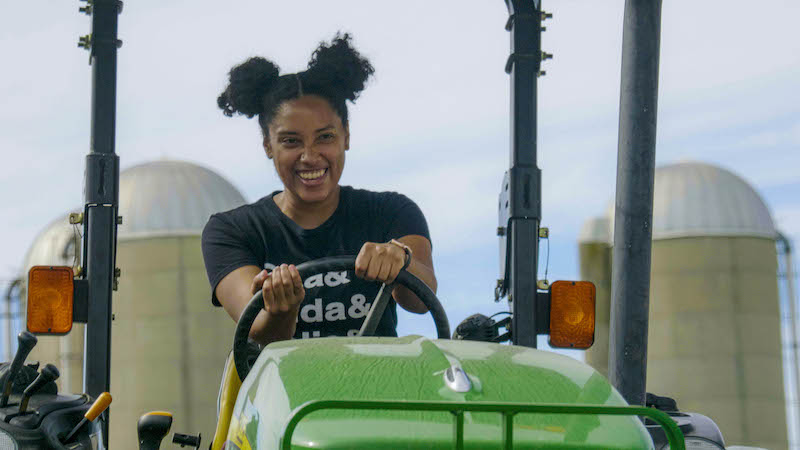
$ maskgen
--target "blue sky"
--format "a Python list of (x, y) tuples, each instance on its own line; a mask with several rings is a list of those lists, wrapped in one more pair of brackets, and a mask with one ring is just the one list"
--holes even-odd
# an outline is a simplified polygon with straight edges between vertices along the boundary
[[(491, 300), (498, 269), (496, 198), (508, 160), (508, 76), (502, 71), (510, 48), (503, 1), (410, 0), (402, 3), (309, 0), (292, 2), (234, 1), (127, 1), (120, 22), (117, 149), (123, 168), (162, 157), (196, 162), (222, 173), (252, 202), (281, 185), (262, 151), (255, 121), (224, 118), (214, 103), (230, 67), (253, 54), (271, 57), (287, 72), (304, 68), (315, 45), (340, 30), (352, 32), (357, 47), (374, 62), (376, 76), (350, 113), (352, 138), (343, 183), (365, 188), (399, 190), (419, 202), (430, 223), (440, 292), (453, 326), (470, 313), (503, 310)], [(800, 234), (800, 34), (795, 25), (800, 3), (772, 0), (760, 2), (672, 0), (663, 6), (657, 163), (663, 164), (690, 159), (718, 164), (750, 181), (768, 202), (778, 227), (798, 243)], [(25, 253), (39, 231), (55, 217), (82, 203), (83, 156), (88, 152), (90, 76), (87, 53), (76, 47), (78, 36), (89, 33), (90, 19), (77, 12), (78, 2), (11, 3), (0, 18), (0, 50), (5, 62), (0, 78), (0, 144), (5, 160), (0, 169), (0, 229), (4, 250), (0, 256), (0, 287), (19, 273)], [(565, 1), (544, 1), (545, 9), (554, 13), (543, 36), (543, 48), (556, 56), (544, 65), (547, 74), (539, 83), (539, 165), (543, 171), (543, 223), (551, 229), (550, 279), (577, 277), (577, 235), (584, 220), (602, 214), (614, 195), (623, 1)], [(403, 319), (400, 332), (433, 333), (429, 317)]]

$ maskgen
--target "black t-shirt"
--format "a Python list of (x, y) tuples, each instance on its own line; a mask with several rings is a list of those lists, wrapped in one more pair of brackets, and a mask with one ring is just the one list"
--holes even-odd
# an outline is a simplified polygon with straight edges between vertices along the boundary
[[(409, 235), (420, 235), (430, 239), (427, 223), (421, 211), (413, 201), (401, 194), (393, 192), (374, 192), (343, 186), (340, 190), (339, 204), (331, 217), (316, 229), (304, 230), (283, 213), (273, 200), (276, 191), (254, 203), (211, 216), (202, 233), (202, 249), (212, 293), (211, 300), (216, 307), (220, 305), (215, 293), (218, 283), (228, 274), (239, 267), (254, 265), (269, 270), (281, 264), (295, 264), (330, 256), (357, 255), (365, 242), (383, 242)], [(295, 338), (354, 335), (359, 329), (380, 287), (379, 283), (362, 280), (350, 272), (331, 272), (307, 277), (304, 281), (306, 296), (300, 308)], [(396, 336), (397, 315), (395, 302), (391, 301), (380, 321), (375, 334), (381, 336)]]

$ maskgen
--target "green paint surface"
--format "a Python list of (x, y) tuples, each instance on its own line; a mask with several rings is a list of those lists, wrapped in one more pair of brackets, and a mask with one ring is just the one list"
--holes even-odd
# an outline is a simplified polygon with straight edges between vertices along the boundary
[[(269, 345), (262, 353), (241, 388), (233, 415), (245, 417), (257, 414), (259, 427), (253, 439), (261, 449), (276, 448), (284, 427), (292, 410), (311, 400), (382, 400), (453, 401), (625, 405), (624, 401), (602, 376), (586, 365), (565, 356), (523, 347), (464, 341), (432, 340), (417, 336), (401, 338), (330, 338), (286, 341)], [(431, 411), (326, 410), (312, 413), (300, 423), (292, 439), (294, 448), (393, 448), (426, 449), (453, 448), (453, 417), (450, 413)], [(578, 448), (628, 449), (653, 448), (649, 436), (637, 417), (546, 414), (518, 414), (514, 420), (514, 448)], [(501, 448), (501, 415), (493, 413), (464, 413), (465, 448)], [(454, 364), (462, 367), (473, 383), (468, 393), (456, 393), (445, 386), (444, 371)]]

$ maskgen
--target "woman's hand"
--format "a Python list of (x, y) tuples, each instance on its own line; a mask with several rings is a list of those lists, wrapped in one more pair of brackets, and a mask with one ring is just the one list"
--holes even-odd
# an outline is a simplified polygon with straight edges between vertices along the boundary
[(303, 283), (297, 268), (293, 265), (282, 264), (269, 273), (264, 269), (253, 278), (251, 289), (253, 295), (261, 289), (263, 296), (264, 308), (271, 317), (282, 316), (291, 314), (291, 319), (295, 320), (299, 307), (305, 296)]
[(362, 247), (355, 261), (355, 274), (361, 278), (372, 281), (377, 281), (388, 284), (392, 283), (406, 263), (406, 253), (401, 246), (391, 243), (378, 243), (366, 242)]

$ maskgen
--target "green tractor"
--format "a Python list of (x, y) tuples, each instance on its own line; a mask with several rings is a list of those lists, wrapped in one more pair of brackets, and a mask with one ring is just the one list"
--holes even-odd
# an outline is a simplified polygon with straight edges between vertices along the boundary
[[(389, 300), (389, 289), (375, 299), (359, 336), (276, 342), (254, 352), (246, 337), (263, 302), (258, 293), (241, 316), (219, 396), (218, 426), (210, 447), (214, 449), (353, 449), (357, 448), (460, 449), (645, 449), (724, 449), (722, 437), (712, 421), (698, 414), (681, 413), (669, 399), (644, 394), (644, 369), (646, 354), (650, 229), (636, 225), (636, 219), (651, 220), (660, 3), (629, 1), (626, 7), (618, 180), (617, 241), (615, 263), (611, 382), (587, 365), (560, 354), (536, 349), (538, 335), (549, 335), (552, 346), (587, 349), (594, 339), (594, 288), (590, 283), (560, 281), (550, 285), (537, 279), (538, 242), (548, 231), (540, 226), (540, 172), (536, 165), (536, 81), (545, 55), (540, 48), (541, 22), (548, 17), (537, 0), (507, 0), (511, 49), (506, 70), (512, 78), (511, 164), (501, 187), (499, 221), (501, 269), (495, 297), (509, 299), (508, 317), (498, 322), (477, 314), (461, 323), (452, 337), (444, 306), (424, 283), (403, 270), (396, 280), (410, 289), (426, 304), (436, 327), (437, 339), (418, 336), (396, 338), (369, 337)], [(14, 361), (0, 368), (0, 449), (53, 448), (57, 449), (108, 448), (108, 416), (110, 365), (111, 293), (114, 281), (119, 165), (114, 149), (117, 19), (123, 4), (116, 0), (92, 0), (93, 33), (81, 42), (90, 49), (93, 68), (92, 149), (86, 160), (86, 205), (82, 216), (74, 219), (84, 225), (84, 261), (79, 275), (70, 268), (40, 267), (30, 273), (28, 330), (34, 333), (64, 334), (74, 321), (87, 323), (84, 395), (57, 394), (55, 382), (57, 368), (23, 363), (37, 339), (23, 331)], [(169, 412), (146, 413), (139, 421), (139, 449), (158, 449), (172, 424)], [(299, 265), (302, 278), (318, 273), (353, 269), (353, 257), (332, 257)], [(200, 448), (201, 436), (174, 434), (173, 443)], [(113, 447), (133, 448), (133, 443), (117, 443)]]
[[(403, 271), (397, 281), (412, 290), (427, 305), (435, 323), (438, 339), (415, 336), (392, 338), (367, 336), (284, 341), (267, 345), (253, 363), (248, 358), (247, 333), (263, 303), (258, 293), (243, 313), (236, 330), (231, 366), (221, 396), (220, 420), (213, 447), (231, 449), (271, 448), (292, 449), (339, 449), (370, 448), (449, 449), (531, 448), (618, 449), (654, 448), (646, 426), (636, 415), (646, 416), (663, 425), (673, 448), (683, 448), (682, 434), (667, 414), (652, 408), (630, 407), (605, 378), (588, 366), (566, 356), (523, 346), (449, 338), (448, 320), (438, 299), (421, 281)], [(557, 283), (552, 307), (565, 319), (560, 322), (551, 314), (551, 322), (556, 328), (582, 327), (593, 334), (593, 309), (592, 296), (581, 302), (578, 284), (570, 282), (562, 288)], [(353, 269), (354, 258), (336, 257), (306, 263), (298, 267), (303, 277), (317, 273)], [(378, 297), (373, 306), (379, 310), (387, 299)], [(239, 387), (237, 373), (245, 379)]]

